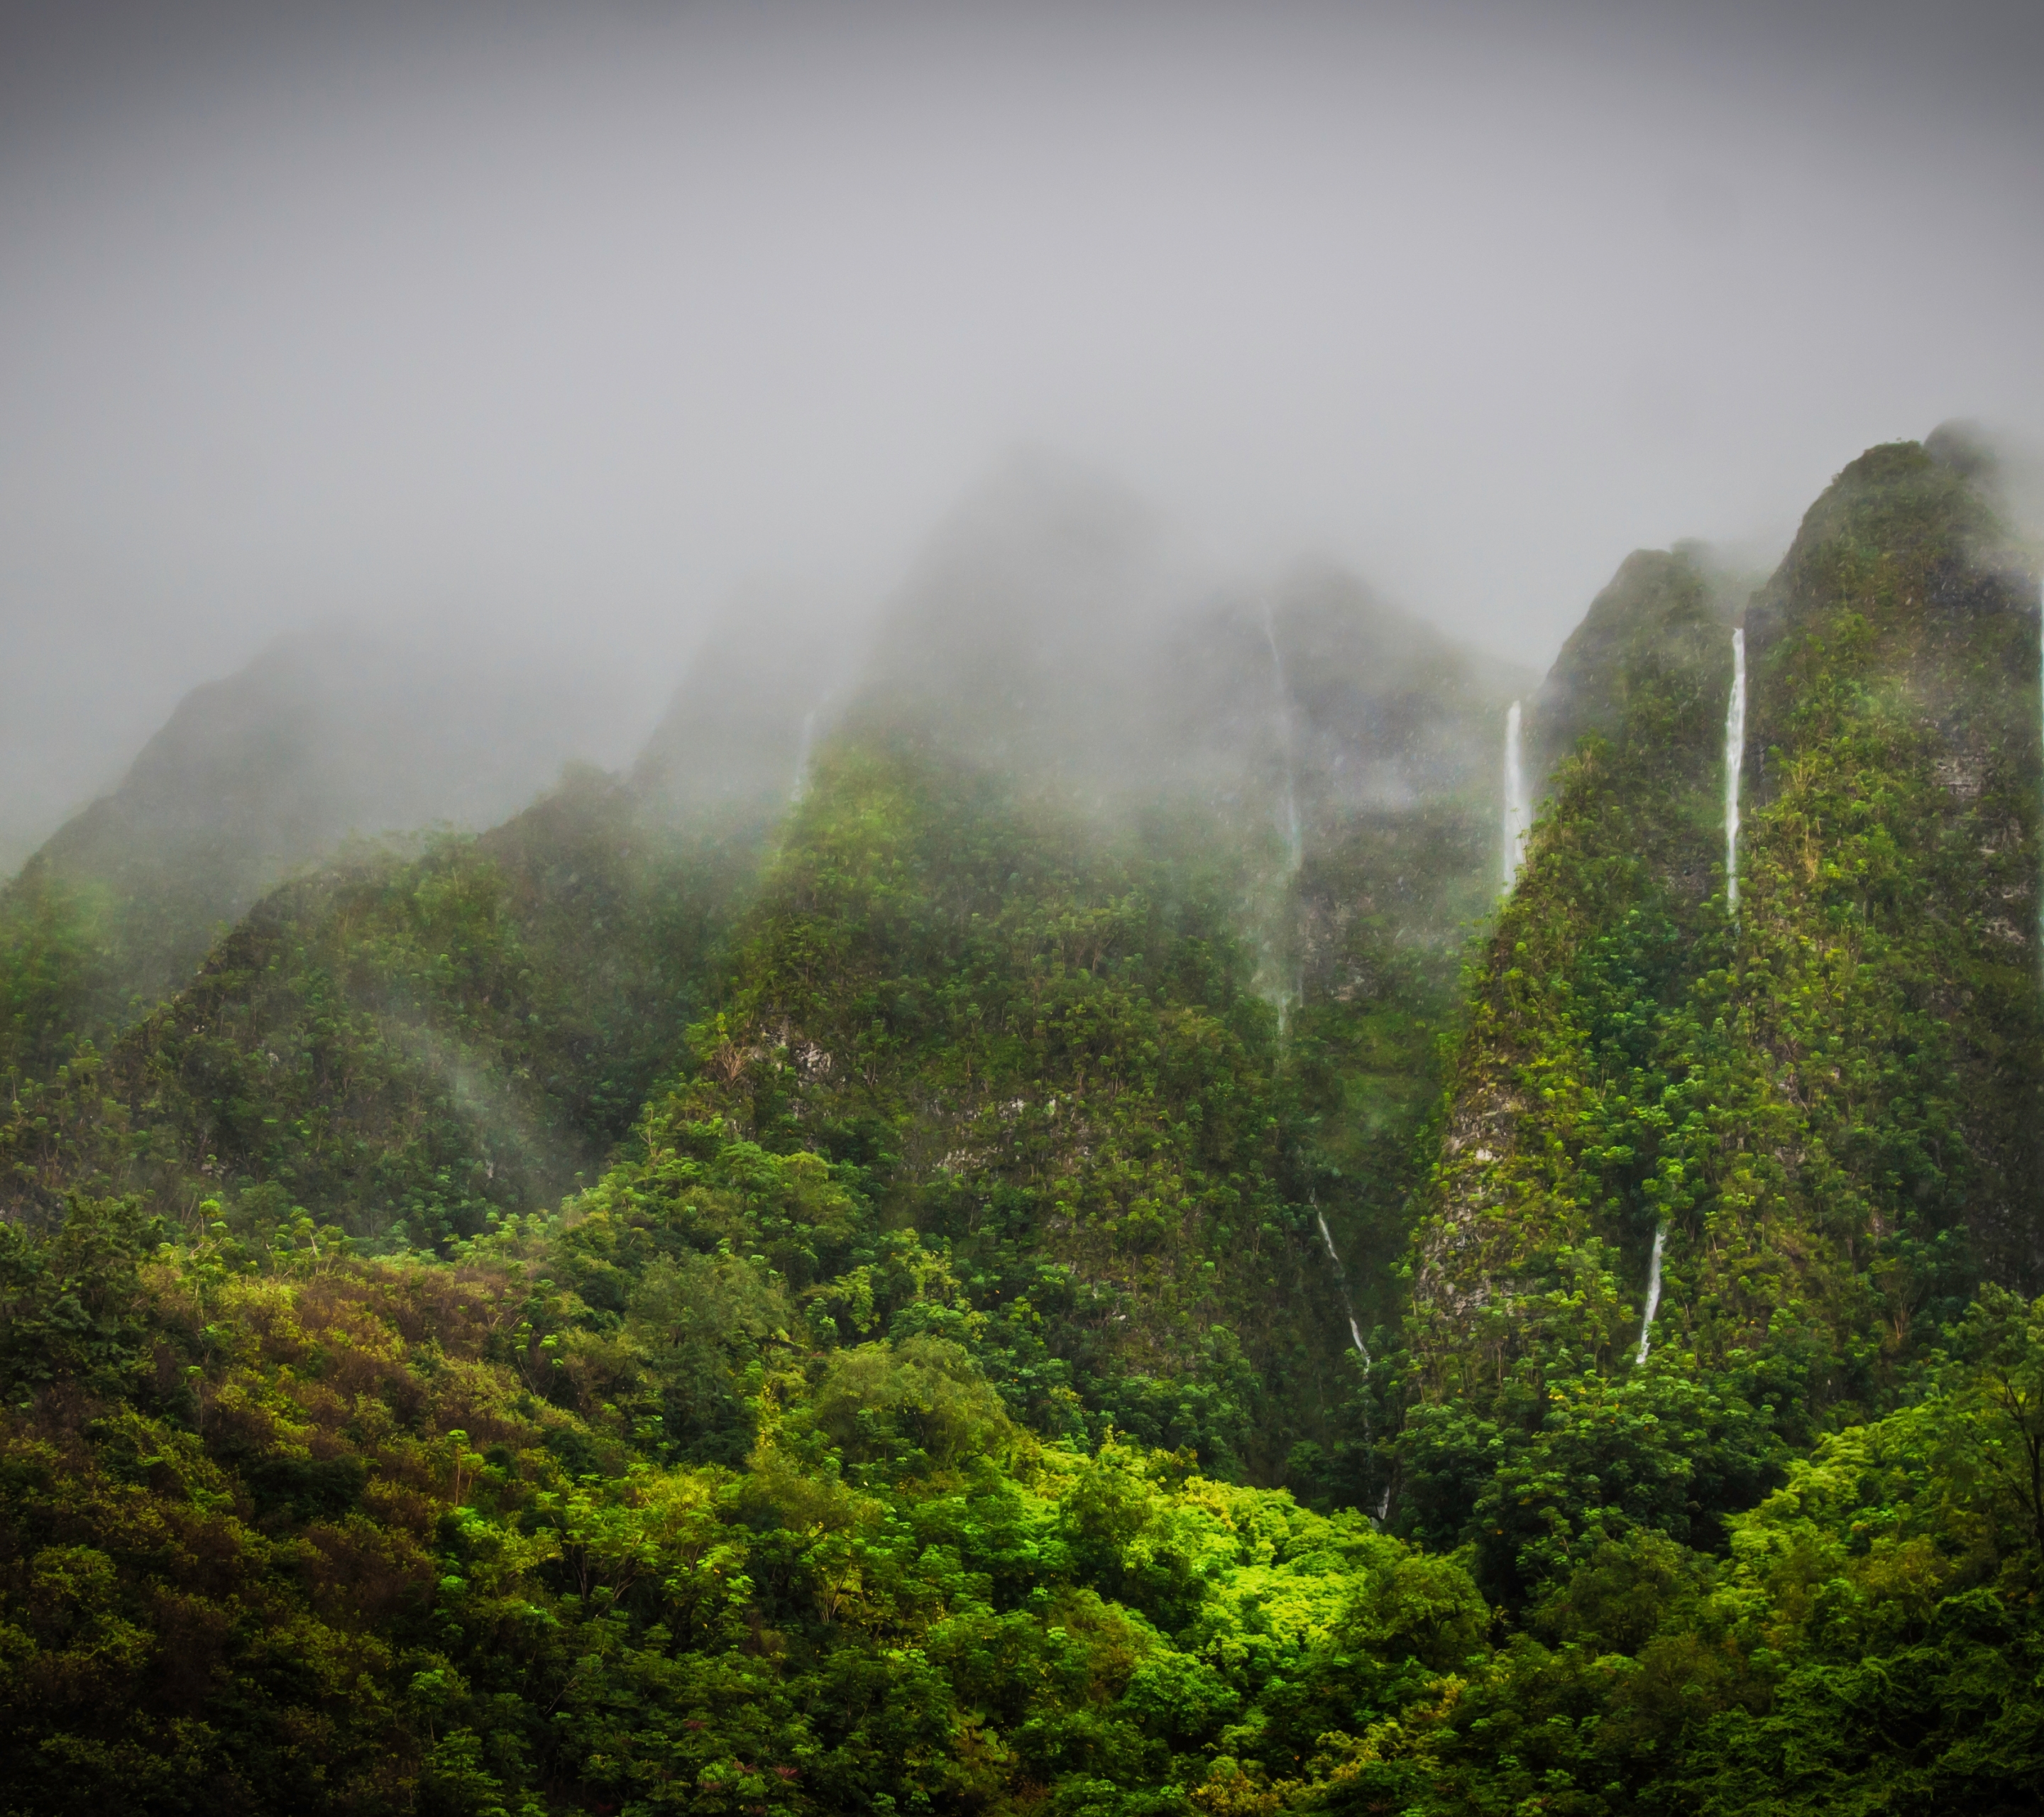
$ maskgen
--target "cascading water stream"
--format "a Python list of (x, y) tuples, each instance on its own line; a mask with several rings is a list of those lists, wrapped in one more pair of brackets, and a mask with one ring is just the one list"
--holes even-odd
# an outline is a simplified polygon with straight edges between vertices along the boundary
[(1741, 776), (1745, 741), (1746, 688), (1745, 648), (1742, 628), (1733, 630), (1733, 677), (1726, 721), (1724, 763), (1725, 775), (1724, 820), (1726, 844), (1727, 912), (1736, 915), (1738, 900)]
[(1644, 1363), (1650, 1352), (1651, 1326), (1657, 1313), (1662, 1295), (1663, 1252), (1668, 1225), (1664, 1222), (1657, 1227), (1651, 1256), (1647, 1293), (1635, 1357), (1636, 1363)]
[[(1303, 859), (1303, 834), (1297, 797), (1293, 718), (1288, 685), (1270, 608), (1266, 601), (1263, 618), (1263, 628), (1270, 656), (1278, 736), (1283, 760), (1285, 855), (1285, 882), (1288, 885), (1301, 869)], [(1289, 1009), (1303, 992), (1294, 979), (1279, 989), (1277, 1004), (1281, 1043), (1289, 1036)]]
[(1284, 801), (1286, 824), (1287, 877), (1297, 873), (1303, 859), (1302, 828), (1297, 795), (1296, 765), (1289, 690), (1281, 656), (1275, 636), (1272, 613), (1266, 605), (1262, 625), (1271, 659), (1279, 735), (1284, 763)]
[(1314, 1205), (1316, 1220), (1331, 1266), (1347, 1319), (1354, 1349), (1362, 1356), (1366, 1367), (1370, 1366), (1371, 1359), (1347, 1289), (1344, 1270), (1324, 1214)]
[(1523, 857), (1531, 818), (1523, 765), (1521, 703), (1515, 699), (1508, 712), (1505, 735), (1503, 823), (1503, 893), (1510, 893)]
[(797, 804), (803, 799), (817, 714), (814, 709), (805, 714), (801, 724), (796, 761), (794, 778), (789, 797), (791, 804)]
[[(1353, 1348), (1361, 1358), (1366, 1372), (1372, 1366), (1372, 1360), (1347, 1289), (1345, 1272), (1324, 1213), (1314, 1201), (1313, 1206), (1316, 1219), (1329, 1260), (1347, 1323)], [(1362, 1402), (1365, 1444), (1374, 1446), (1366, 1395)], [(1391, 1487), (1387, 1481), (1377, 1503), (1377, 1518), (1381, 1521), (1388, 1516)]]

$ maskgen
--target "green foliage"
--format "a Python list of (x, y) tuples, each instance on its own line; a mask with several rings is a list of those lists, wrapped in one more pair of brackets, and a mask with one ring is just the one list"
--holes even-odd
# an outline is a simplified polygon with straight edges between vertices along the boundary
[[(110, 1372), (89, 1348), (35, 1366), (23, 1346), (10, 1347), (10, 1407), (0, 1427), (0, 1808), (48, 1810), (94, 1800), (133, 1811), (1018, 1808), (1040, 1801), (1181, 1808), (1225, 1740), (1231, 1759), (1286, 1760), (1330, 1720), (1398, 1710), (1480, 1638), (1488, 1614), (1464, 1577), (1347, 1516), (1301, 1510), (1285, 1492), (1234, 1488), (1199, 1475), (1187, 1457), (1108, 1442), (1097, 1451), (1042, 1446), (1016, 1427), (961, 1345), (931, 1335), (805, 1354), (780, 1335), (773, 1368), (755, 1372), (748, 1397), (759, 1437), (741, 1469), (670, 1462), (658, 1426), (597, 1395), (638, 1365), (658, 1373), (652, 1321), (609, 1328), (561, 1287), (573, 1229), (493, 1238), (459, 1266), (278, 1255), (239, 1262), (221, 1243), (150, 1248), (129, 1208), (79, 1203), (49, 1239), (17, 1238), (8, 1316), (25, 1327), (68, 1294), (98, 1320), (119, 1355)], [(759, 1300), (740, 1291), (694, 1301), (689, 1312), (712, 1350), (756, 1343)], [(610, 1383), (590, 1353), (551, 1354), (545, 1326), (608, 1335)], [(646, 1265), (671, 1304), (674, 1263)]]
[(1424, 1393), (1488, 1407), (1526, 1361), (1535, 1373), (1522, 1412), (1541, 1404), (1540, 1371), (1616, 1373), (1638, 1314), (1619, 1282), (1635, 1256), (1641, 1274), (1657, 1224), (1685, 1210), (1689, 1185), (1677, 1152), (1689, 1114), (1687, 1001), (1696, 969), (1725, 947), (1722, 901), (1705, 893), (1720, 844), (1719, 751), (1729, 679), (1728, 634), (1714, 612), (1704, 574), (1684, 557), (1634, 557), (1592, 613), (1610, 690), (1623, 705), (1609, 735), (1593, 729), (1556, 772), (1519, 881), (1470, 981), (1473, 1007), (1454, 1062), (1446, 1126), (1416, 1247), (1413, 1339)]
[(44, 1078), (20, 1071), (8, 1081), (0, 1137), (6, 1192), (22, 1210), (49, 1217), (67, 1191), (146, 1191), (171, 1215), (190, 1221), (204, 1197), (219, 1198), (237, 1231), (259, 1242), (302, 1210), (358, 1237), (429, 1247), (482, 1227), (490, 1214), (551, 1203), (597, 1166), (671, 1057), (734, 883), (728, 865), (639, 824), (629, 799), (601, 778), (587, 778), (481, 841), (445, 837), (412, 859), (367, 850), (272, 895), (217, 945), (194, 983), (100, 1055), (88, 1047)]
[(1841, 1431), (1788, 1466), (1782, 1485), (1727, 1521), (1729, 1552), (1716, 1557), (1622, 1513), (1551, 1577), (1521, 1631), (1450, 1663), (1396, 1715), (1359, 1731), (1329, 1727), (1299, 1769), (1276, 1779), (1218, 1765), (1194, 1795), (1216, 1812), (1401, 1809), (1438, 1817), (1539, 1809), (1593, 1814), (2022, 1810), (2044, 1773), (2043, 1558), (2021, 1462), (2038, 1423), (2034, 1389), (2044, 1366), (2044, 1308), (1991, 1293), (1958, 1327), (1923, 1398), (1875, 1423)]
[[(1746, 1505), (1788, 1448), (1892, 1405), (1982, 1277), (2029, 1281), (2044, 1177), (2035, 1151), (2044, 1058), (2034, 949), (2039, 782), (2037, 617), (2011, 577), (1992, 514), (1961, 476), (1911, 447), (1875, 450), (1841, 474), (1748, 614), (1751, 703), (1738, 914), (1714, 887), (1723, 847), (1719, 739), (1730, 655), (1700, 578), (1677, 558), (1635, 558), (1591, 617), (1608, 698), (1555, 776), (1524, 871), (1477, 974), (1415, 1262), (1412, 1378), (1422, 1404), (1410, 1425), (1416, 1531), (1484, 1538), (1485, 1585), (1516, 1602), (1564, 1568), (1565, 1551), (1513, 1538), (1514, 1519), (1482, 1523), (1519, 1464), (1554, 1442), (1583, 1373), (1623, 1377), (1645, 1340), (1680, 1353), (1726, 1409), (1719, 1485), (1698, 1506), (1712, 1516)], [(1637, 1446), (1589, 1472), (1623, 1523), (1658, 1467)], [(1541, 1469), (1508, 1498), (1565, 1535), (1582, 1523)], [(1665, 1243), (1658, 1319), (1646, 1331), (1642, 1305), (1657, 1237)]]
[(112, 1012), (98, 997), (121, 906), (40, 870), (0, 901), (0, 1815), (50, 1810), (510, 1813), (1644, 1813), (2026, 1809), (2044, 1774), (2044, 1302), (2024, 1300), (2038, 1214), (2037, 629), (1965, 482), (1919, 449), (1883, 449), (1847, 470), (1749, 614), (1754, 724), (1739, 913), (1723, 892), (1720, 740), (1730, 664), (1719, 586), (1692, 553), (1632, 558), (1557, 665), (1531, 728), (1550, 788), (1524, 871), (1457, 989), (1458, 929), (1486, 912), (1489, 805), (1439, 794), (1408, 812), (1323, 799), (1301, 866), (1281, 866), (1239, 803), (1095, 819), (865, 724), (827, 747), (778, 832), (657, 830), (631, 790), (585, 775), (495, 834), (348, 858), (266, 898), (176, 997)]
[(53, 873), (46, 862), (35, 859), (0, 894), (0, 1077), (17, 1074), (46, 1075), (71, 1051), (79, 1037), (95, 1031), (106, 1020), (93, 1001), (100, 953), (101, 893)]
[[(827, 751), (735, 943), (732, 974), (720, 1011), (690, 1031), (693, 1067), (674, 1096), (655, 1104), (592, 1204), (630, 1201), (659, 1220), (713, 1220), (809, 1289), (842, 1275), (826, 1296), (840, 1339), (925, 1328), (966, 1345), (1018, 1416), (1044, 1432), (1123, 1431), (1270, 1477), (1317, 1416), (1312, 1375), (1276, 1390), (1299, 1354), (1275, 1308), (1317, 1280), (1307, 1208), (1289, 1197), (1280, 1167), (1288, 1101), (1277, 1074), (1273, 1012), (1249, 988), (1255, 959), (1234, 931), (1236, 885), (1166, 826), (1135, 843), (1110, 842), (1068, 816), (1029, 808), (989, 778), (945, 772), (909, 749), (874, 741)], [(905, 1231), (950, 1270), (956, 1289), (874, 1303)], [(777, 1209), (771, 1170), (804, 1154), (842, 1181), (833, 1208)], [(705, 1193), (704, 1128), (736, 1132), (763, 1183), (744, 1188), (729, 1175), (742, 1151), (724, 1151), (726, 1187)]]

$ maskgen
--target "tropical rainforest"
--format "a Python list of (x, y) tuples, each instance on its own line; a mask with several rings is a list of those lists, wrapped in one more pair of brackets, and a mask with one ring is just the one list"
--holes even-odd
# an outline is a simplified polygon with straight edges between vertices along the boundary
[(0, 1813), (1032, 1814), (1051, 1817), (2031, 1812), (2044, 1808), (2044, 747), (2037, 553), (2012, 528), (1979, 440), (1950, 428), (1863, 454), (1818, 499), (1772, 575), (1731, 573), (1698, 544), (1629, 555), (1543, 681), (1458, 647), (1324, 565), (1181, 607), (1155, 582), (1142, 513), (1058, 471), (1016, 471), (957, 513), (852, 657), (736, 624), (714, 639), (632, 770), (576, 772), (492, 830), (347, 839), (307, 807), (313, 778), (355, 816), (414, 811), (346, 794), (259, 667), (177, 722), (0, 893)]

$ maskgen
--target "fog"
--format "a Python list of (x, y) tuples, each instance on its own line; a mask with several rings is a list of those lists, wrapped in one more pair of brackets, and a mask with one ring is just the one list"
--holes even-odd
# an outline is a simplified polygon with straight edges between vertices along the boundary
[(767, 599), (776, 639), (869, 620), (916, 569), (935, 525), (1021, 448), (1124, 484), (1215, 583), (1338, 563), (1405, 612), (1504, 661), (1543, 668), (1627, 551), (1696, 536), (1764, 568), (1827, 478), (1862, 448), (1964, 414), (2044, 444), (2044, 18), (2035, 6), (37, 6), (7, 13), (0, 40), (0, 866), (114, 781), (191, 686), (241, 668), (277, 636), (340, 620), (471, 637), (605, 711), (564, 715), (559, 743), (610, 766), (631, 760), (708, 635)]

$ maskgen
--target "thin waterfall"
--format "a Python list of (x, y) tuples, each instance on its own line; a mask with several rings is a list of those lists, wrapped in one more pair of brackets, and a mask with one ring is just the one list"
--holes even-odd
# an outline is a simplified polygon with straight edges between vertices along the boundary
[(1503, 823), (1503, 893), (1509, 893), (1523, 861), (1531, 818), (1523, 770), (1522, 749), (1522, 705), (1515, 699), (1508, 712), (1505, 735)]
[(1370, 1357), (1347, 1289), (1344, 1270), (1324, 1216), (1315, 1204), (1314, 1209), (1318, 1227), (1331, 1266), (1346, 1316), (1354, 1349), (1362, 1357), (1366, 1367), (1370, 1366)]
[(1733, 677), (1726, 721), (1724, 766), (1725, 772), (1724, 820), (1726, 844), (1727, 912), (1736, 914), (1738, 899), (1741, 777), (1744, 748), (1746, 695), (1745, 647), (1742, 627), (1732, 631)]
[(1668, 1227), (1665, 1221), (1658, 1226), (1652, 1250), (1646, 1297), (1639, 1334), (1635, 1362), (1642, 1364), (1647, 1359), (1650, 1343), (1650, 1330), (1662, 1296), (1663, 1250)]
[[(1285, 859), (1284, 879), (1287, 885), (1297, 874), (1303, 861), (1303, 834), (1297, 795), (1293, 717), (1288, 686), (1281, 655), (1275, 635), (1272, 609), (1266, 601), (1263, 617), (1263, 630), (1270, 655), (1278, 734), (1283, 759)], [(1281, 1045), (1288, 1039), (1291, 1007), (1304, 992), (1296, 978), (1279, 989), (1278, 994), (1278, 1031)]]
[(1293, 732), (1289, 691), (1281, 655), (1275, 636), (1272, 611), (1266, 603), (1263, 621), (1265, 636), (1270, 655), (1281, 744), (1284, 763), (1284, 804), (1285, 811), (1287, 877), (1297, 873), (1303, 859), (1302, 828), (1297, 800)]
[[(1316, 1200), (1312, 1201), (1318, 1227), (1328, 1257), (1348, 1326), (1353, 1348), (1360, 1358), (1366, 1372), (1372, 1366), (1372, 1359), (1365, 1341), (1347, 1288), (1345, 1272), (1324, 1213), (1320, 1210)], [(1361, 1403), (1365, 1441), (1374, 1450), (1374, 1441), (1366, 1389)], [(1390, 1483), (1385, 1484), (1377, 1504), (1377, 1517), (1380, 1522), (1387, 1518), (1391, 1492)]]
[(816, 709), (811, 709), (802, 720), (797, 755), (794, 778), (789, 797), (791, 804), (798, 804), (804, 797), (817, 714)]

